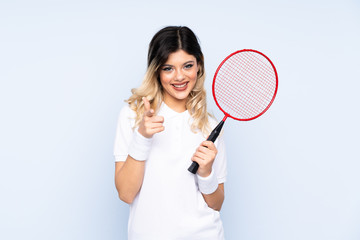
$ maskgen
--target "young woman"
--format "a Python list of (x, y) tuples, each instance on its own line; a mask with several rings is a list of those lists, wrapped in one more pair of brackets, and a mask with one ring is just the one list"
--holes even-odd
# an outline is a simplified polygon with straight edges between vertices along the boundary
[[(226, 161), (224, 143), (221, 134), (215, 143), (205, 140), (211, 130), (216, 124), (207, 111), (204, 84), (205, 76), (203, 55), (196, 36), (188, 27), (165, 27), (155, 34), (149, 45), (147, 71), (140, 87), (132, 90), (132, 95), (127, 101), (127, 105), (122, 108), (119, 116), (114, 149), (116, 165), (115, 170), (115, 183), (120, 199), (130, 205), (130, 212), (128, 230), (128, 238), (136, 240), (181, 240), (217, 240), (224, 239), (223, 228), (219, 213), (224, 199), (224, 183), (226, 179)], [(196, 174), (190, 173), (187, 169), (193, 161), (199, 162), (199, 168)]]

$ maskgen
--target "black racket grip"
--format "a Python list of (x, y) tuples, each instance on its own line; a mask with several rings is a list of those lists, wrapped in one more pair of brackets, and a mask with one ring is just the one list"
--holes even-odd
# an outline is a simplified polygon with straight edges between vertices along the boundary
[[(219, 135), (224, 124), (224, 121), (221, 121), (213, 130), (207, 139), (207, 141), (210, 141), (215, 142), (215, 141)], [(188, 169), (188, 171), (194, 174), (196, 173), (199, 167), (199, 164), (197, 162), (193, 161), (191, 165)]]

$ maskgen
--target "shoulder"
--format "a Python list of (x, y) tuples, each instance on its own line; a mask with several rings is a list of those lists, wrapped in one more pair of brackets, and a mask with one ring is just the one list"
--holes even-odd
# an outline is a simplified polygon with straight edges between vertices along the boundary
[(208, 118), (211, 129), (215, 128), (218, 124), (220, 122), (216, 119), (214, 118), (216, 117), (208, 116)]
[(125, 104), (121, 109), (119, 115), (120, 118), (131, 119), (135, 119), (136, 117), (136, 112), (130, 108), (129, 104)]
[(125, 126), (134, 127), (135, 123), (136, 116), (136, 112), (130, 108), (129, 104), (125, 104), (121, 109), (119, 114), (118, 117), (118, 124), (121, 125)]

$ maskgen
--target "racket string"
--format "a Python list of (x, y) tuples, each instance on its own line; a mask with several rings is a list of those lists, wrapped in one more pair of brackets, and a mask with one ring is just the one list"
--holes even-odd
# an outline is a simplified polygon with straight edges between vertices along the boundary
[(259, 54), (254, 52), (241, 52), (241, 54), (235, 54), (224, 62), (217, 74), (215, 84), (215, 91), (214, 93), (219, 104), (225, 112), (229, 113), (231, 116), (242, 119), (247, 119), (257, 115), (266, 109), (268, 105), (271, 101), (275, 91), (276, 85), (276, 78), (273, 67), (266, 58)]

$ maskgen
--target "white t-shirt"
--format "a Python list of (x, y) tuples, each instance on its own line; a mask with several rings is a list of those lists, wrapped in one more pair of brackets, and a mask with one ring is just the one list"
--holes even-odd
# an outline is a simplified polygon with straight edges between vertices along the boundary
[[(196, 175), (190, 173), (187, 169), (192, 163), (191, 158), (202, 141), (206, 140), (200, 132), (195, 134), (191, 130), (191, 117), (188, 111), (181, 113), (176, 112), (163, 103), (162, 104), (157, 115), (164, 117), (164, 131), (154, 135), (151, 150), (148, 158), (145, 163), (145, 172), (142, 187), (130, 207), (130, 213), (128, 225), (128, 240), (220, 240), (224, 239), (223, 227), (219, 212), (208, 207), (201, 193), (198, 188)], [(115, 161), (125, 161), (128, 155), (127, 149), (132, 139), (135, 113), (126, 105), (121, 111), (119, 116), (114, 149)], [(217, 177), (219, 183), (224, 183), (226, 179), (226, 158), (223, 138), (221, 134), (215, 142), (218, 152), (213, 165), (213, 170)], [(216, 126), (216, 122), (211, 120), (212, 127)]]

